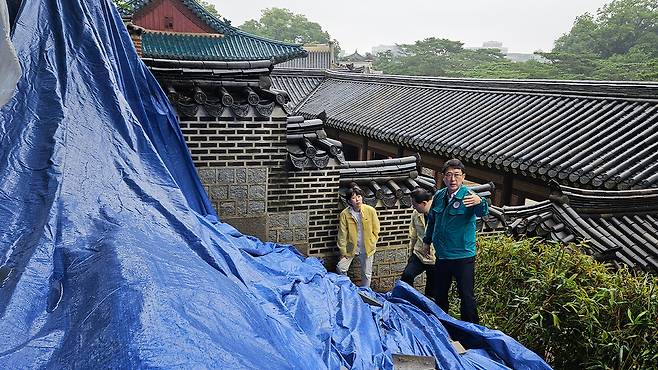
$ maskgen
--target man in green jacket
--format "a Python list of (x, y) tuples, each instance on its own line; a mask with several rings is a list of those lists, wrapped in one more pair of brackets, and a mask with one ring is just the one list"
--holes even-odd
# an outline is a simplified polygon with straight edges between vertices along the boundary
[(438, 191), (434, 196), (431, 208), (428, 215), (425, 236), (423, 240), (424, 252), (429, 254), (429, 244), (433, 243), (437, 259), (436, 264), (437, 268), (435, 286), (437, 294), (435, 298), (438, 305), (447, 313), (449, 309), (448, 293), (454, 277), (461, 301), (460, 313), (461, 320), (479, 324), (476, 302), (474, 295), (474, 279), (476, 248), (476, 216), (481, 217), (488, 214), (488, 203), (463, 185), (465, 174), (463, 163), (457, 159), (452, 159), (445, 162), (443, 169), (443, 180), (445, 187)]

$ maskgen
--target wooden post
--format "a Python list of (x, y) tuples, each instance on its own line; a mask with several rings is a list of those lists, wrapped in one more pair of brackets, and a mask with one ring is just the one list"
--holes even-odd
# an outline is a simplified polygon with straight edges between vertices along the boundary
[(513, 176), (509, 174), (505, 174), (503, 180), (502, 193), (501, 206), (506, 205), (512, 205), (511, 201), (512, 201), (513, 178)]

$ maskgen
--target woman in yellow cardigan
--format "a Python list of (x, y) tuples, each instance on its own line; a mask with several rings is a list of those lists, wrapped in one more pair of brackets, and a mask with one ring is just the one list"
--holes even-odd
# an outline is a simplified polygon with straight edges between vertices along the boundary
[(357, 187), (352, 187), (346, 193), (346, 197), (350, 206), (342, 211), (339, 216), (338, 246), (341, 256), (337, 266), (337, 270), (339, 274), (346, 275), (349, 268), (355, 256), (359, 256), (361, 268), (361, 286), (366, 287), (370, 287), (374, 254), (376, 250), (376, 244), (379, 238), (380, 226), (376, 210), (372, 207), (363, 203), (363, 193), (361, 189)]

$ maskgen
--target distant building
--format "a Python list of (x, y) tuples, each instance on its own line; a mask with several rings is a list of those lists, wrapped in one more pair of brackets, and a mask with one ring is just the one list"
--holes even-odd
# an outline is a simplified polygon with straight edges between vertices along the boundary
[(274, 68), (287, 68), (310, 69), (330, 69), (334, 68), (338, 65), (335, 52), (335, 46), (333, 42), (329, 42), (328, 44), (304, 44), (303, 47), (309, 54), (305, 57), (290, 60), (279, 64)]
[(541, 62), (546, 62), (547, 60), (543, 57), (540, 55), (532, 53), (506, 53), (505, 56), (508, 59), (514, 62), (525, 62), (533, 60)]
[(499, 41), (487, 41), (483, 42), (482, 46), (477, 47), (465, 47), (465, 49), (473, 50), (486, 49), (497, 49), (501, 51), (501, 53), (505, 55), (505, 58), (514, 62), (526, 62), (532, 60), (543, 62), (547, 60), (546, 59), (537, 54), (531, 53), (517, 53), (509, 52), (508, 48), (503, 46), (503, 43)]
[(372, 65), (374, 58), (371, 53), (366, 53), (366, 55), (361, 55), (356, 49), (354, 53), (345, 57), (340, 60), (342, 66), (353, 72), (372, 74), (380, 74), (383, 72), (374, 70)]
[(483, 42), (482, 47), (476, 49), (496, 49), (500, 50), (503, 54), (507, 54), (509, 48), (503, 47), (503, 43), (499, 41), (485, 41), (487, 42)]
[(372, 48), (372, 54), (375, 55), (388, 51), (390, 51), (393, 56), (401, 56), (402, 54), (402, 50), (400, 46), (398, 45), (380, 45)]

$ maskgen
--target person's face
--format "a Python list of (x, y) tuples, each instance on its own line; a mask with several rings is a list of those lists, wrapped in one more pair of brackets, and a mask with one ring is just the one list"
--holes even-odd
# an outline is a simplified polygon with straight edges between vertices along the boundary
[(443, 181), (445, 185), (448, 189), (449, 193), (453, 193), (459, 189), (462, 184), (464, 180), (464, 174), (461, 169), (449, 167), (443, 174)]
[(354, 194), (350, 199), (350, 203), (352, 207), (356, 210), (360, 210), (362, 203), (362, 196), (358, 194)]
[(412, 198), (412, 207), (418, 212), (422, 214), (427, 214), (429, 210), (430, 206), (430, 202), (426, 201), (423, 201), (419, 203), (416, 203)]

